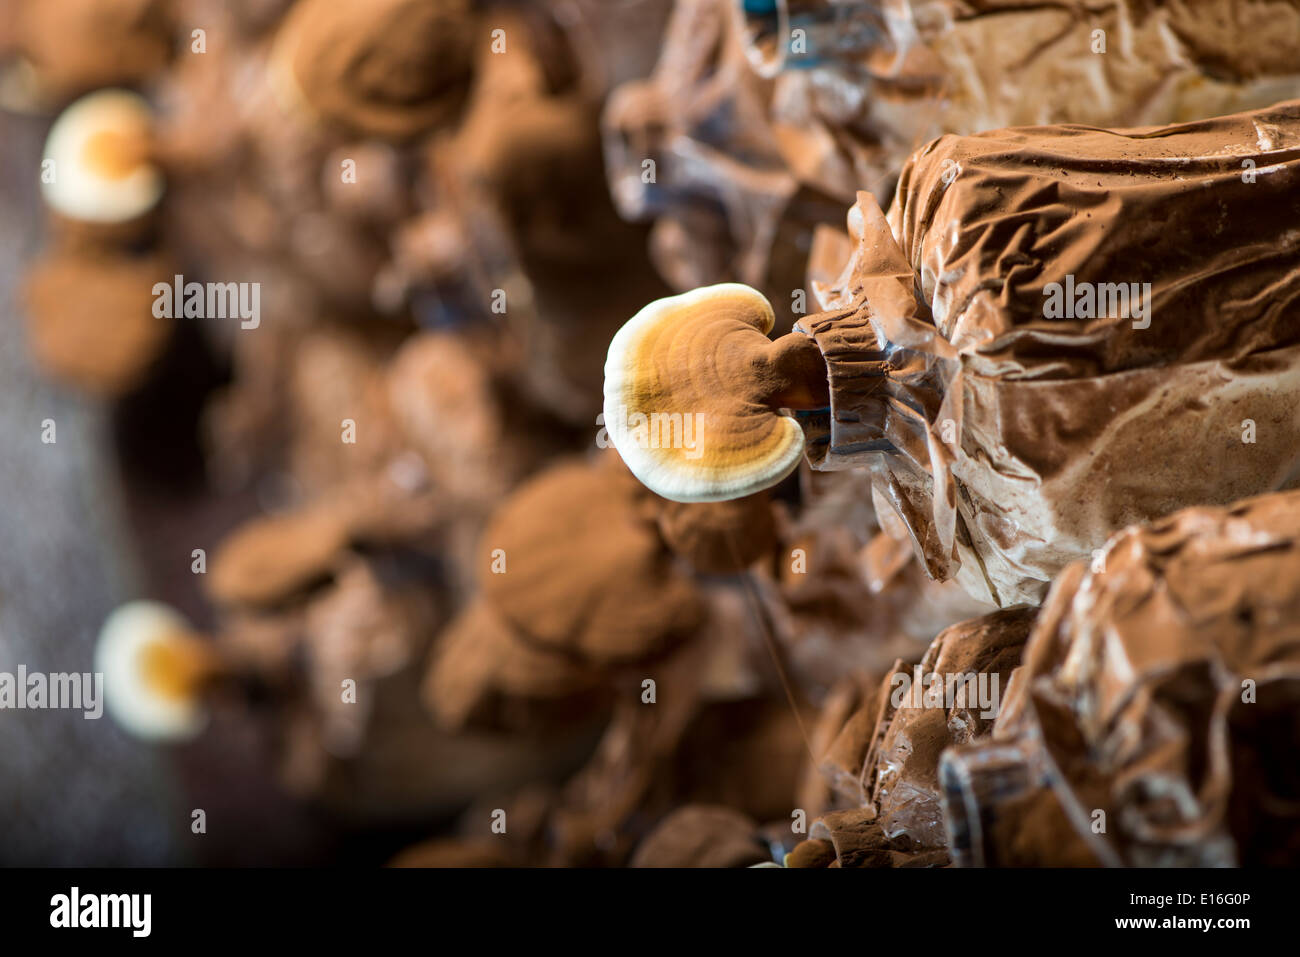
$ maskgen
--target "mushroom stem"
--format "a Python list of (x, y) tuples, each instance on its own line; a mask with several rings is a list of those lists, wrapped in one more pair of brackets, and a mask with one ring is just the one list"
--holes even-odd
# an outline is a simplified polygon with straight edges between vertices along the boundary
[(829, 403), (829, 389), (826, 363), (816, 342), (810, 337), (799, 332), (792, 332), (773, 341), (754, 358), (755, 378), (762, 388), (760, 400), (773, 409), (813, 410), (827, 407)]
[(147, 682), (161, 694), (175, 700), (191, 700), (197, 698), (216, 681), (228, 673), (228, 667), (210, 641), (194, 633), (186, 631), (175, 631), (168, 634), (165, 640), (156, 641), (145, 648), (142, 660), (142, 666)]
[(156, 149), (152, 138), (145, 129), (123, 129), (100, 130), (87, 139), (85, 147), (87, 163), (96, 169), (103, 177), (113, 180), (122, 179), (156, 158)]

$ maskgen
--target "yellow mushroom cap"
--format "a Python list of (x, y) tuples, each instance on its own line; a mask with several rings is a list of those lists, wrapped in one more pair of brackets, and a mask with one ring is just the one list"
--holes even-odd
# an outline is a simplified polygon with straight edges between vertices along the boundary
[(155, 206), (165, 190), (162, 171), (149, 159), (152, 113), (146, 101), (137, 94), (124, 90), (101, 90), (77, 100), (56, 119), (46, 140), (44, 159), (54, 164), (42, 180), (42, 192), (49, 207), (72, 220), (96, 223), (123, 223), (139, 218)]
[(778, 483), (796, 467), (804, 447), (803, 431), (793, 418), (779, 414), (771, 399), (776, 392), (770, 359), (774, 343), (766, 337), (776, 323), (772, 306), (760, 292), (742, 284), (725, 282), (649, 303), (620, 329), (611, 342), (605, 368), (604, 423), (612, 442), (631, 471), (654, 493), (676, 502), (711, 502), (743, 497)]
[(196, 736), (206, 725), (207, 711), (197, 690), (211, 663), (211, 654), (192, 633), (188, 622), (177, 611), (157, 602), (137, 601), (124, 604), (109, 615), (101, 629), (95, 653), (95, 670), (104, 676), (105, 705), (116, 721), (133, 735), (150, 740), (184, 740)]

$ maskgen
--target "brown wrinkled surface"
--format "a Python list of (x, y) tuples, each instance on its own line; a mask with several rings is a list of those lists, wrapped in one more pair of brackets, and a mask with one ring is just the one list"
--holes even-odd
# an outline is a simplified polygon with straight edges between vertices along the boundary
[[(984, 705), (973, 697), (979, 685), (957, 684), (953, 706), (916, 705), (904, 695), (900, 706), (893, 705), (895, 693), (902, 694), (902, 687), (894, 682), (897, 669), (881, 690), (883, 712), (865, 758), (863, 776), (869, 798), (878, 810), (880, 827), (889, 838), (905, 835), (920, 846), (937, 847), (946, 845), (941, 806), (938, 773), (940, 755), (945, 748), (986, 736), (993, 728), (993, 718), (984, 714)], [(1021, 608), (1001, 611), (950, 627), (937, 637), (920, 663), (924, 693), (929, 675), (950, 676), (986, 675), (994, 712), (1013, 669), (1017, 666), (1034, 617), (1034, 610)], [(901, 671), (915, 684), (915, 672), (904, 667)]]
[[(1049, 786), (1076, 832), (1101, 862), (1140, 865), (1214, 866), (1255, 863), (1293, 866), (1300, 857), (1300, 781), (1293, 758), (1300, 736), (1300, 491), (1263, 496), (1225, 508), (1191, 508), (1149, 527), (1126, 530), (1107, 546), (1100, 569), (1072, 564), (1054, 585), (1026, 650), (1024, 666), (999, 717), (991, 749), (1015, 755), (996, 776), (1001, 784), (993, 788), (971, 775), (953, 796), (993, 820), (1023, 813), (999, 804)], [(1010, 829), (1004, 829), (985, 857), (1007, 858)], [(977, 768), (985, 748), (960, 754), (953, 777), (967, 765)], [(1097, 835), (1091, 826), (1096, 808), (1105, 811), (1106, 832)], [(1052, 848), (1039, 847), (1039, 858), (1051, 862)]]
[[(814, 287), (827, 312), (802, 321), (827, 358), (832, 390), (831, 413), (804, 418), (813, 464), (823, 468), (874, 465), (877, 489), (901, 513), (932, 575), (957, 575), (973, 594), (987, 594), (1004, 604), (1039, 600), (1052, 575), (1126, 525), (1161, 517), (1188, 503), (1218, 504), (1289, 485), (1296, 471), (1300, 429), (1290, 402), (1300, 383), (1300, 127), (1300, 102), (1233, 116), (1153, 129), (1108, 131), (1076, 127), (1026, 128), (939, 139), (906, 166), (887, 223), (866, 193), (849, 217), (858, 247), (840, 279)], [(1152, 284), (1146, 318), (1114, 309), (1102, 319), (1044, 318), (1046, 284), (1068, 282)], [(1255, 443), (1242, 442), (1248, 419), (1260, 430)]]
[(885, 10), (875, 0), (812, 0), (795, 4), (788, 26), (803, 28), (805, 52), (790, 51), (774, 15), (758, 12), (746, 18), (747, 51), (763, 73), (774, 77), (770, 109), (771, 125), (785, 162), (800, 179), (848, 202), (857, 189), (885, 190), (911, 151), (935, 136), (1033, 124), (1076, 123), (1115, 127), (1165, 123), (1259, 107), (1300, 94), (1300, 69), (1293, 52), (1300, 39), (1300, 4), (1292, 0), (1187, 0), (1175, 4), (1114, 0), (1067, 0), (1046, 4), (1029, 0), (917, 0)]
[(455, 118), (467, 97), (475, 42), (480, 40), (466, 0), (305, 0), (294, 7), (282, 28), (280, 39), (299, 90), (311, 108), (325, 119), (361, 134), (393, 139), (404, 139)]
[[(638, 507), (643, 490), (631, 475), (620, 469), (566, 462), (551, 468), (518, 489), (495, 513), (480, 541), (480, 579), (487, 602), (525, 638), (538, 646), (595, 662), (639, 659), (662, 650), (677, 638), (689, 634), (699, 622), (703, 607), (692, 583), (674, 568), (652, 522)], [(504, 551), (505, 573), (493, 573), (494, 550)]]
[[(944, 848), (946, 844), (939, 779), (940, 754), (947, 748), (989, 736), (994, 723), (984, 710), (997, 711), (1034, 619), (1034, 609), (1022, 608), (1000, 611), (951, 626), (937, 636), (919, 662), (920, 684), (914, 669), (899, 660), (878, 684), (860, 691), (856, 709), (843, 720), (838, 733), (822, 753), (820, 771), (843, 799), (859, 804), (882, 841), (895, 843), (895, 848)], [(946, 691), (948, 677), (953, 677), (953, 701), (925, 697), (931, 675), (943, 678), (940, 694)], [(979, 700), (979, 675), (984, 675), (988, 701)], [(916, 686), (916, 700), (908, 691)]]
[(947, 865), (949, 857), (942, 848), (921, 848), (906, 835), (888, 837), (875, 819), (875, 811), (869, 807), (838, 811), (825, 815), (814, 822), (809, 832), (810, 839), (828, 841), (833, 845), (836, 861), (830, 865), (845, 868), (930, 867)]

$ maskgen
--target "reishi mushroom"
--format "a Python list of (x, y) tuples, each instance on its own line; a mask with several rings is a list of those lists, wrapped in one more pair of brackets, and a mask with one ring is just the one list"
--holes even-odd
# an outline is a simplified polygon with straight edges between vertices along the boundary
[(104, 675), (105, 706), (122, 727), (139, 738), (179, 742), (197, 736), (206, 725), (207, 715), (202, 694), (212, 681), (225, 673), (223, 663), (210, 642), (196, 634), (181, 613), (159, 602), (133, 601), (119, 607), (104, 621), (95, 650), (95, 669)]
[(468, 95), (473, 66), (474, 17), (466, 0), (304, 0), (293, 7), (277, 34), (271, 60), (272, 87), (288, 108), (300, 108), (318, 119), (362, 135), (400, 141), (456, 119)]
[(172, 274), (172, 262), (158, 254), (133, 255), (112, 249), (79, 248), (76, 244), (54, 248), (31, 266), (24, 285), (28, 337), (33, 358), (49, 375), (100, 397), (122, 396), (142, 383), (171, 340), (173, 322), (154, 314), (151, 288), (160, 277)]
[(799, 332), (769, 340), (776, 316), (768, 300), (759, 291), (739, 283), (723, 283), (651, 302), (623, 326), (611, 341), (605, 368), (604, 422), (614, 445), (629, 468), (650, 490), (676, 502), (712, 502), (742, 497), (777, 484), (797, 466), (804, 448), (803, 432), (794, 418), (780, 414), (780, 409), (817, 410), (829, 402), (824, 362), (813, 340)]
[(140, 219), (156, 206), (164, 193), (164, 175), (152, 158), (154, 148), (152, 142), (153, 114), (146, 100), (127, 90), (106, 89), (87, 95), (66, 108), (55, 121), (45, 143), (44, 160), (53, 164), (42, 178), (42, 193), (51, 210), (73, 222), (106, 225), (126, 224)]
[(496, 513), (481, 538), (482, 567), (498, 569), (483, 576), (483, 594), (496, 610), (532, 646), (598, 665), (612, 665), (649, 658), (692, 632), (701, 619), (702, 607), (693, 582), (673, 565), (652, 521), (639, 515), (636, 496), (643, 493), (621, 467), (596, 467), (580, 462), (557, 465), (518, 489)]

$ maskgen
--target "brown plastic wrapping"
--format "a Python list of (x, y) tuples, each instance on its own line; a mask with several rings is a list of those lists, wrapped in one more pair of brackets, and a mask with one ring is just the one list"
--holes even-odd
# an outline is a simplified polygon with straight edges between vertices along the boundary
[(1146, 528), (1132, 528), (1113, 539), (1096, 563), (1071, 565), (1057, 581), (1037, 620), (1022, 666), (1005, 698), (992, 741), (946, 754), (942, 773), (956, 859), (970, 863), (1071, 864), (1088, 854), (1098, 863), (1148, 866), (1292, 865), (1300, 859), (1300, 784), (1293, 755), (1300, 739), (1300, 492), (1267, 495), (1225, 508), (1191, 508)]
[[(947, 845), (939, 779), (940, 756), (946, 748), (988, 738), (1009, 678), (1017, 665), (1034, 619), (1033, 609), (1022, 608), (1003, 610), (946, 628), (933, 642), (915, 669), (898, 660), (877, 685), (858, 695), (856, 710), (844, 720), (837, 736), (822, 752), (820, 771), (841, 799), (861, 807), (826, 817), (832, 832), (834, 821), (850, 815), (855, 827), (869, 828), (878, 850), (915, 853), (922, 849), (942, 850)], [(843, 716), (843, 705), (832, 701), (832, 707)]]
[(774, 78), (769, 119), (783, 158), (800, 181), (848, 201), (856, 189), (887, 190), (901, 164), (914, 149), (934, 136), (1032, 124), (1073, 123), (1115, 126), (1158, 124), (1260, 107), (1300, 94), (1300, 69), (1293, 52), (1300, 37), (1300, 4), (1292, 0), (1195, 0), (1174, 4), (1109, 0), (1044, 4), (1021, 0), (775, 0), (759, 3), (735, 1), (743, 16), (748, 58), (762, 76)]
[[(1053, 576), (1071, 560), (1088, 555), (1120, 527), (1161, 517), (1187, 504), (1220, 504), (1290, 486), (1300, 465), (1300, 430), (1291, 399), (1300, 387), (1300, 236), (1300, 102), (1249, 113), (1161, 128), (1109, 131), (1078, 127), (1025, 128), (939, 139), (908, 162), (887, 221), (870, 195), (862, 193), (848, 220), (855, 250), (838, 279), (812, 284), (824, 311), (799, 324), (821, 347), (832, 383), (830, 412), (802, 415), (810, 458), (816, 468), (872, 467), (877, 495), (897, 508), (932, 576), (958, 578), (972, 594), (1004, 604), (1039, 601)], [(843, 241), (814, 250), (815, 274), (827, 275), (827, 260)]]
[(1134, 4), (1120, 0), (1044, 4), (1018, 0), (677, 0), (654, 74), (614, 90), (603, 119), (611, 190), (624, 217), (655, 220), (650, 252), (664, 277), (679, 291), (734, 278), (765, 290), (779, 309), (800, 281), (786, 266), (806, 249), (807, 231), (828, 218), (826, 201), (850, 202), (861, 188), (887, 198), (908, 155), (933, 137), (1027, 124), (1084, 123), (1110, 127), (1165, 123), (1255, 108), (1300, 95), (1300, 71), (1292, 52), (1300, 41), (1300, 0), (1197, 0), (1176, 4)]

